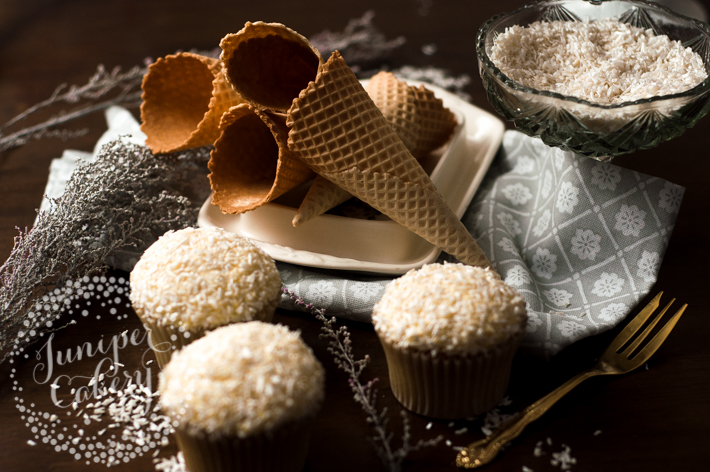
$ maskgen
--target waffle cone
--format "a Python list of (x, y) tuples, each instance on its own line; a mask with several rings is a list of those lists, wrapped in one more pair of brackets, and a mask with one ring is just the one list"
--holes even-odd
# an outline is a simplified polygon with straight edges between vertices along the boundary
[(323, 61), (319, 52), (306, 38), (283, 25), (277, 23), (247, 22), (244, 28), (237, 33), (225, 36), (221, 41), (220, 45), (223, 51), (220, 57), (225, 68), (225, 75), (236, 91), (253, 107), (274, 112), (286, 112), (294, 99), (314, 78)]
[[(454, 114), (428, 89), (423, 86), (417, 88), (397, 79), (392, 73), (383, 71), (372, 77), (367, 85), (366, 90), (387, 121), (414, 157), (420, 160), (449, 140), (457, 124)], [(349, 199), (351, 195), (328, 181), (323, 180), (310, 189), (301, 204), (293, 221), (294, 226), (304, 223), (310, 219), (318, 216)]]
[(219, 135), (219, 122), (222, 114), (231, 107), (243, 102), (240, 96), (231, 88), (222, 72), (222, 66), (219, 60), (191, 53), (180, 53), (162, 58), (150, 65), (142, 83), (141, 130), (147, 135), (146, 144), (154, 154), (173, 152), (198, 147), (213, 143)]
[(457, 124), (455, 116), (432, 91), (423, 86), (415, 87), (397, 79), (392, 73), (383, 71), (372, 77), (367, 86), (366, 90), (405, 145), (415, 158), (420, 159), (447, 142), (451, 136)]
[(488, 260), (471, 235), (441, 196), (422, 167), (404, 145), (338, 52), (336, 51), (320, 70), (315, 80), (304, 89), (288, 111), (287, 125), (290, 129), (288, 143), (289, 149), (313, 170), (464, 263), (481, 266), (491, 266)]
[(287, 146), (287, 131), (283, 117), (258, 110), (247, 104), (241, 104), (224, 113), (219, 128), (221, 133), (215, 144), (208, 166), (210, 172), (209, 177), (213, 194), (212, 203), (220, 207), (223, 213), (235, 214), (252, 210), (276, 198), (291, 189), (312, 178), (314, 174), (310, 169), (290, 152)]
[(442, 100), (436, 97), (433, 92), (422, 85), (417, 88), (411, 87), (414, 92), (417, 112), (421, 120), (421, 127), (417, 142), (412, 152), (415, 157), (420, 158), (443, 145), (450, 139), (457, 125), (457, 121), (453, 113), (447, 108), (443, 104)]
[(417, 158), (420, 158), (415, 152), (421, 131), (422, 119), (417, 109), (416, 95), (414, 88), (399, 80), (390, 72), (380, 72), (371, 78), (367, 85), (366, 90), (387, 121), (398, 135), (407, 149)]
[(321, 176), (317, 175), (297, 211), (292, 221), (292, 226), (298, 226), (318, 216), (348, 200), (354, 196), (347, 191)]

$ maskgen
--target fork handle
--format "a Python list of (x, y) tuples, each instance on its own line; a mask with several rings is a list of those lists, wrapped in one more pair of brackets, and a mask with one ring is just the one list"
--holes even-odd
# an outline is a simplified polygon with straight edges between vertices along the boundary
[(499, 426), (491, 435), (484, 439), (470, 444), (458, 453), (456, 460), (456, 466), (464, 468), (475, 468), (488, 463), (495, 458), (502, 446), (518, 436), (528, 424), (540, 417), (561, 398), (583, 381), (594, 376), (604, 374), (600, 370), (591, 369), (580, 373), (562, 385), (523, 410), (516, 416)]

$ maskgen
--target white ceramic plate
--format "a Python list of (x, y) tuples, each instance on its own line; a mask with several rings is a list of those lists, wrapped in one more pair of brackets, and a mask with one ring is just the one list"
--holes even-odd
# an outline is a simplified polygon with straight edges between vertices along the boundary
[[(288, 203), (270, 203), (247, 213), (236, 215), (223, 214), (217, 206), (211, 205), (211, 197), (202, 205), (197, 224), (202, 227), (220, 227), (249, 238), (276, 260), (310, 267), (392, 274), (400, 274), (434, 261), (442, 251), (404, 227), (383, 216), (370, 220), (325, 214), (297, 227), (290, 225), (297, 209)], [(441, 88), (426, 84), (457, 116), (459, 125), (449, 143), (433, 153), (430, 160), (422, 163), (425, 169), (433, 167), (431, 179), (460, 219), (470, 203), (502, 141), (504, 125), (502, 121)]]

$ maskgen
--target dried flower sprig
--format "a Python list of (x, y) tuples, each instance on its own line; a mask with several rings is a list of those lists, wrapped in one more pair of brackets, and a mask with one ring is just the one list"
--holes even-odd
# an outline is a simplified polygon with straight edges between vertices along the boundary
[(375, 15), (374, 11), (369, 10), (360, 18), (351, 19), (342, 32), (333, 32), (325, 30), (309, 38), (310, 42), (319, 50), (324, 57), (329, 57), (333, 51), (338, 50), (349, 65), (357, 73), (361, 66), (371, 65), (374, 61), (379, 61), (385, 58), (393, 51), (405, 43), (406, 39), (402, 36), (389, 40), (371, 23)]
[(360, 404), (366, 414), (366, 421), (374, 428), (374, 436), (369, 438), (373, 445), (378, 455), (390, 472), (397, 472), (401, 471), (403, 461), (410, 453), (425, 447), (437, 445), (443, 438), (442, 436), (427, 440), (420, 440), (415, 444), (411, 444), (411, 431), (408, 416), (404, 410), (401, 411), (403, 426), (402, 445), (396, 450), (392, 445), (393, 433), (386, 430), (389, 420), (387, 416), (388, 410), (385, 406), (378, 412), (376, 404), (377, 390), (375, 386), (378, 381), (377, 377), (362, 384), (361, 375), (368, 364), (370, 360), (369, 356), (356, 360), (352, 351), (352, 343), (349, 332), (346, 326), (336, 327), (336, 317), (326, 317), (324, 308), (318, 308), (302, 299), (284, 287), (281, 291), (288, 296), (293, 303), (308, 311), (323, 323), (321, 336), (330, 340), (328, 351), (333, 355), (335, 364), (349, 376), (348, 381), (356, 402)]
[(197, 208), (185, 195), (192, 194), (197, 202), (205, 199), (209, 189), (205, 164), (209, 156), (209, 149), (202, 148), (157, 159), (147, 148), (118, 140), (105, 145), (94, 162), (80, 165), (73, 174), (62, 197), (52, 200), (49, 211), (40, 213), (34, 227), (20, 232), (8, 259), (0, 268), (0, 363), (19, 350), (25, 347), (51, 326), (51, 322), (61, 314), (61, 302), (56, 310), (31, 310), (36, 303), (43, 303), (42, 297), (50, 295), (53, 290), (106, 269), (104, 260), (116, 251), (147, 246), (167, 230), (184, 228), (195, 224)]
[[(140, 86), (144, 75), (147, 71), (147, 67), (134, 67), (128, 71), (123, 72), (117, 67), (108, 72), (103, 65), (99, 65), (97, 70), (85, 85), (81, 86), (63, 84), (57, 87), (49, 98), (27, 109), (0, 127), (0, 152), (26, 144), (30, 139), (39, 139), (45, 137), (59, 137), (66, 139), (81, 134), (85, 134), (87, 130), (57, 130), (53, 128), (81, 117), (107, 108), (114, 105), (121, 105), (128, 108), (140, 105)], [(46, 120), (6, 135), (6, 130), (20, 122), (26, 120), (40, 111), (61, 103), (76, 104), (83, 101), (89, 103), (72, 111), (63, 111)]]

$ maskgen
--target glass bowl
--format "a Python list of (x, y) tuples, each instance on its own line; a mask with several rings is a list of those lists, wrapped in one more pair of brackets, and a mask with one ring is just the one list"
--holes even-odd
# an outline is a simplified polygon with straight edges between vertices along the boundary
[[(490, 102), (499, 114), (514, 122), (517, 129), (531, 136), (540, 137), (545, 144), (601, 160), (608, 160), (615, 156), (653, 147), (664, 141), (677, 137), (706, 114), (710, 106), (710, 30), (707, 24), (678, 14), (658, 5), (635, 0), (615, 1), (543, 0), (526, 6), (516, 11), (495, 16), (483, 24), (477, 36), (477, 52), (480, 74)], [(604, 105), (552, 92), (533, 89), (522, 85), (505, 76), (492, 62), (489, 55), (497, 35), (514, 25), (526, 26), (536, 21), (581, 21), (585, 19), (594, 19), (617, 18), (621, 21), (638, 27), (652, 28), (657, 35), (665, 34), (697, 52), (703, 60), (709, 77), (692, 89), (680, 93), (637, 100), (618, 104)]]

